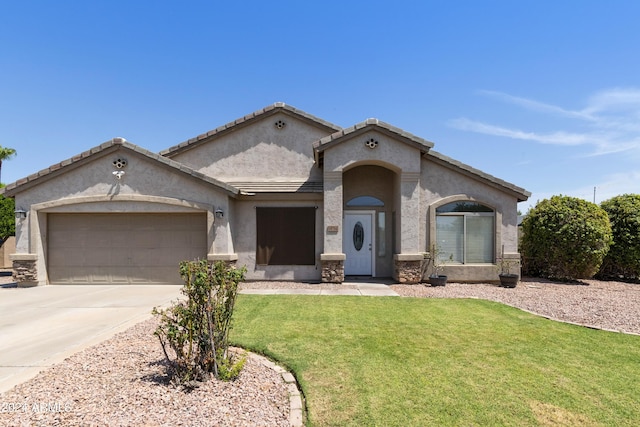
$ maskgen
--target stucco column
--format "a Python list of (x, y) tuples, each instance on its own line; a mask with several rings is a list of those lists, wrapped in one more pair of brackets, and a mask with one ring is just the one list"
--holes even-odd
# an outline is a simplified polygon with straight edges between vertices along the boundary
[(420, 221), (426, 220), (420, 216), (420, 188), (419, 184), (420, 178), (420, 174), (403, 172), (401, 175), (400, 190), (400, 217), (401, 237), (399, 247), (400, 253), (420, 253), (422, 249), (419, 242), (420, 228)]
[(322, 278), (322, 282), (331, 282), (340, 283), (344, 281), (344, 265), (345, 255), (342, 248), (343, 204), (343, 196), (342, 175), (341, 171), (324, 171), (324, 179), (323, 242), (323, 253), (321, 254)]
[(400, 178), (400, 232), (399, 253), (394, 255), (394, 278), (401, 283), (418, 283), (422, 280), (421, 273), (421, 266), (423, 258), (420, 245), (420, 221), (425, 219), (420, 216), (420, 172), (402, 172)]
[(234, 262), (238, 259), (238, 255), (234, 251), (233, 240), (231, 234), (231, 229), (230, 222), (233, 221), (233, 215), (228, 199), (218, 199), (212, 207), (212, 210), (207, 212), (208, 242), (209, 252), (207, 257), (209, 261), (216, 261), (220, 260), (228, 262)]

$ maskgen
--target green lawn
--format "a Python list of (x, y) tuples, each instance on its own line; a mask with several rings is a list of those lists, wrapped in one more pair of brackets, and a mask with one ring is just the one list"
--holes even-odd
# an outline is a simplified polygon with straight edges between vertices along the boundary
[(481, 300), (306, 296), (284, 295), (241, 295), (237, 303), (232, 334), (233, 343), (273, 358), (296, 374), (306, 399), (308, 424), (314, 426), (422, 426), (437, 425), (483, 426), (492, 425), (605, 426), (640, 425), (640, 337), (593, 330), (546, 320), (500, 304)]

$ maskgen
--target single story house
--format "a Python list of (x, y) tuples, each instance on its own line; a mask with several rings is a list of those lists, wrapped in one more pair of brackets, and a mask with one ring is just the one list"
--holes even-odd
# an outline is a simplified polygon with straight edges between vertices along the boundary
[(265, 108), (156, 154), (118, 137), (4, 187), (3, 193), (16, 201), (16, 253), (11, 255), (15, 278), (25, 284), (57, 284), (158, 283), (179, 284), (178, 262), (189, 259), (221, 260), (246, 266), (248, 280), (291, 280), (341, 283), (348, 276), (392, 277), (403, 283), (418, 283), (424, 275), (421, 266), (433, 247), (438, 251), (451, 281), (496, 281), (496, 260), (504, 253), (505, 257), (518, 259), (517, 203), (528, 199), (530, 192), (431, 150), (435, 144), (373, 118), (345, 129), (280, 102)]

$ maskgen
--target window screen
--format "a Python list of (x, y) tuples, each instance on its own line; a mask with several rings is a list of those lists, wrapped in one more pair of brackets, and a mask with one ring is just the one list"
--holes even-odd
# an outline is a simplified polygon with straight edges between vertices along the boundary
[(257, 265), (315, 265), (315, 207), (256, 207), (257, 240), (256, 261)]

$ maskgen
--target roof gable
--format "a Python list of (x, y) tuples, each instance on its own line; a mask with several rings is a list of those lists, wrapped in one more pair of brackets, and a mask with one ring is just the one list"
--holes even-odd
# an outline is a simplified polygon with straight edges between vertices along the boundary
[(371, 130), (375, 130), (379, 132), (418, 149), (423, 153), (427, 153), (435, 144), (410, 133), (374, 118), (370, 118), (351, 127), (337, 131), (330, 135), (314, 142), (313, 144), (316, 160), (318, 162), (324, 151), (336, 145), (365, 133)]
[(102, 144), (68, 159), (21, 179), (2, 188), (0, 192), (6, 196), (10, 197), (25, 190), (68, 172), (88, 163), (97, 157), (122, 149), (134, 152), (141, 156), (170, 169), (179, 174), (186, 175), (191, 178), (200, 180), (212, 185), (232, 196), (239, 195), (239, 189), (193, 170), (177, 162), (149, 151), (127, 141), (123, 138), (116, 137)]
[(193, 148), (201, 144), (215, 139), (220, 136), (233, 131), (241, 127), (247, 126), (258, 121), (278, 113), (283, 113), (296, 118), (311, 125), (332, 133), (341, 129), (341, 127), (316, 117), (303, 111), (281, 102), (278, 102), (273, 104), (210, 131), (197, 136), (160, 152), (160, 156), (165, 156), (170, 158), (180, 153)]
[(435, 151), (430, 151), (424, 155), (424, 157), (441, 165), (448, 168), (481, 181), (495, 188), (512, 194), (517, 198), (518, 202), (526, 201), (531, 195), (531, 193), (522, 188), (501, 179), (472, 167)]

